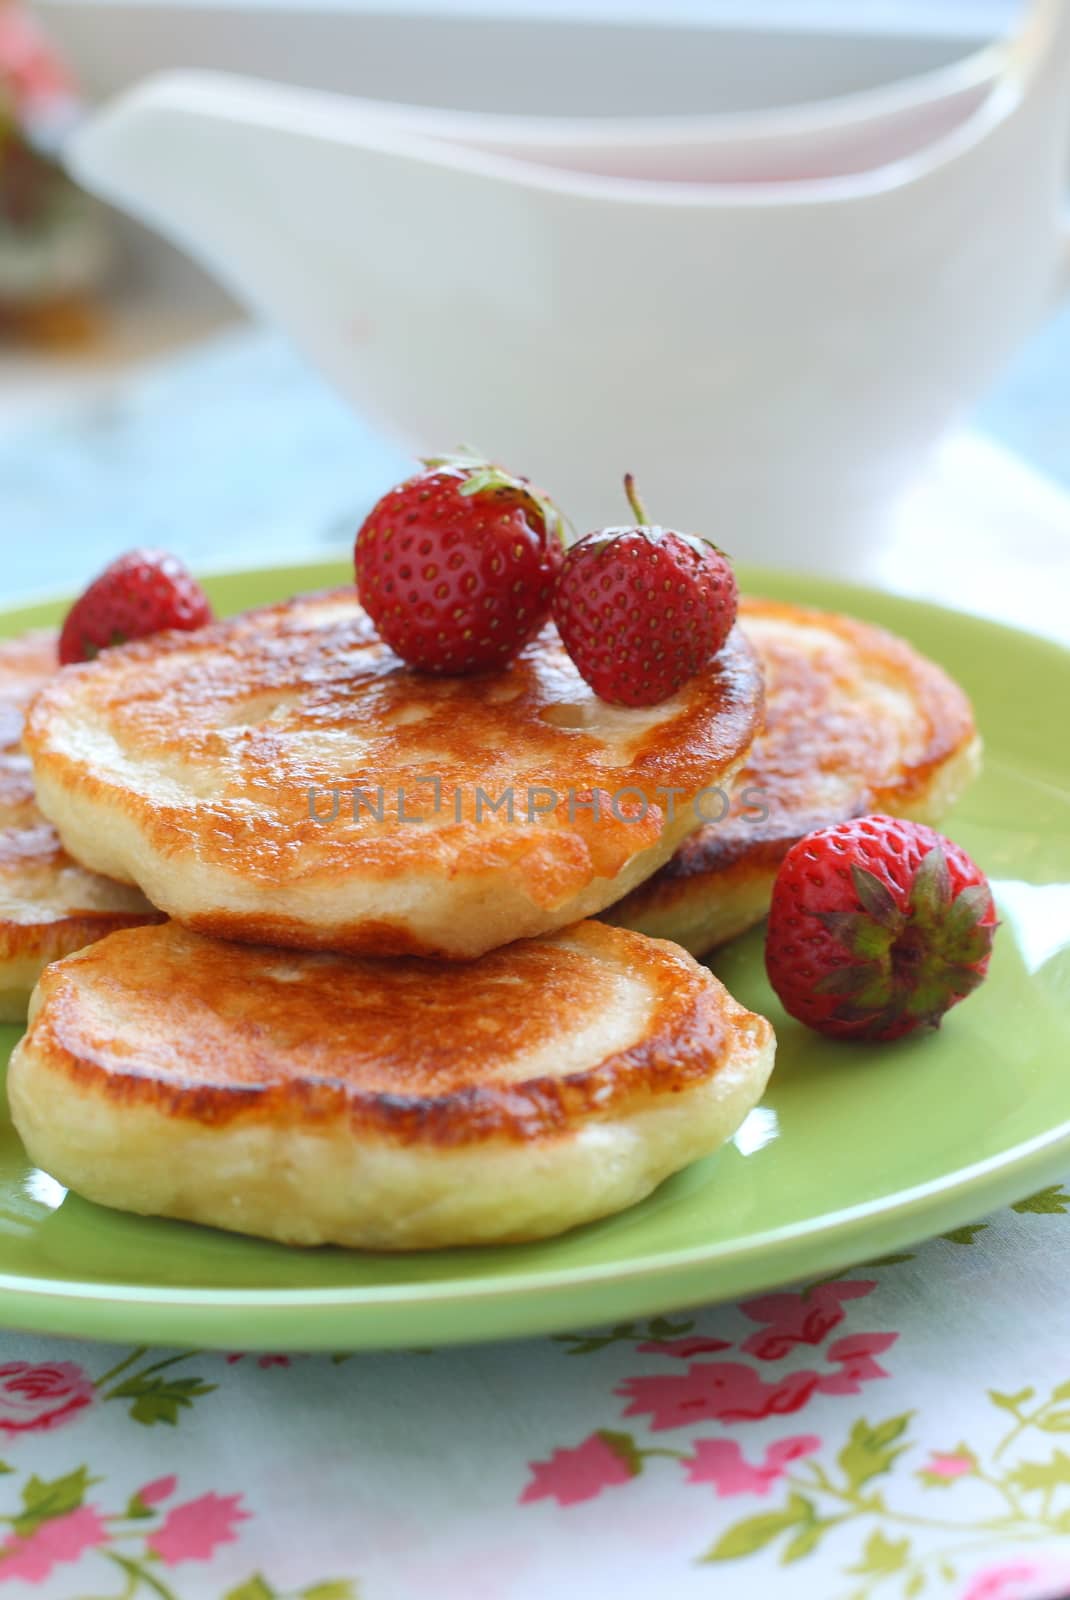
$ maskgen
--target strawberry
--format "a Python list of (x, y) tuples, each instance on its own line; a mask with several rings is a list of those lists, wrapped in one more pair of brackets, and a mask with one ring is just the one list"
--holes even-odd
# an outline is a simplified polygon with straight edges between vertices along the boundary
[(604, 701), (626, 706), (649, 706), (665, 700), (702, 669), (722, 647), (735, 621), (738, 601), (736, 578), (727, 556), (703, 540), (650, 524), (629, 474), (624, 486), (638, 526), (605, 529), (580, 539), (568, 552), (554, 596), (554, 617), (563, 642), (582, 677)]
[(199, 584), (176, 557), (155, 549), (134, 549), (119, 557), (94, 580), (68, 612), (61, 633), (59, 654), (62, 665), (94, 658), (102, 649), (169, 629), (195, 630), (213, 619), (211, 605)]
[(987, 878), (961, 848), (924, 825), (875, 814), (817, 830), (795, 844), (784, 859), (775, 881), (766, 942), (766, 966), (771, 984), (790, 1015), (829, 1036), (891, 1041), (924, 1026), (937, 1027), (944, 1013), (978, 987), (987, 972), (997, 919)]
[(375, 505), (358, 532), (354, 553), (358, 597), (385, 642), (413, 667), (438, 674), (465, 674), (502, 667), (548, 619), (554, 583), (564, 555), (563, 519), (552, 503), (526, 480), (467, 454), (425, 461), (426, 470), (391, 490)]

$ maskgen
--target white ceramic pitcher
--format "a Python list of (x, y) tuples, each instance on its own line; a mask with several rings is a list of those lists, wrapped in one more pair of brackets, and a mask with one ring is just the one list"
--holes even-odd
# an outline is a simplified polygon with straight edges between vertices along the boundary
[(467, 441), (546, 484), (582, 530), (621, 517), (620, 473), (633, 470), (658, 518), (706, 533), (740, 558), (856, 570), (875, 530), (946, 426), (976, 399), (1021, 338), (1051, 304), (1066, 275), (1064, 168), (1070, 101), (1070, 3), (1042, 0), (1003, 72), (972, 114), (924, 148), (888, 166), (811, 181), (718, 184), (651, 182), (568, 171), (444, 143), (329, 95), (204, 74), (152, 79), (101, 110), (74, 138), (69, 161), (83, 183), (155, 225), (217, 272), (250, 305), (279, 322), (346, 395), (421, 450)]

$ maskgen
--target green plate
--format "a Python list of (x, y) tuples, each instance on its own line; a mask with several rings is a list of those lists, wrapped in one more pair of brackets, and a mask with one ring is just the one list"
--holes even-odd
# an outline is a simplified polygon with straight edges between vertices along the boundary
[[(549, 1243), (402, 1256), (291, 1249), (176, 1223), (136, 1218), (85, 1203), (30, 1166), (9, 1123), (0, 1135), (0, 1322), (62, 1334), (240, 1348), (347, 1348), (425, 1345), (533, 1334), (650, 1314), (830, 1272), (960, 1224), (1053, 1181), (1070, 1165), (1070, 754), (1066, 738), (1070, 655), (1053, 644), (946, 610), (814, 578), (755, 572), (742, 574), (749, 590), (850, 612), (891, 627), (948, 668), (972, 694), (987, 746), (985, 773), (946, 825), (993, 880), (1002, 922), (988, 981), (936, 1034), (883, 1049), (833, 1045), (786, 1019), (764, 980), (760, 929), (719, 954), (714, 967), (740, 1001), (772, 1018), (779, 1034), (778, 1065), (768, 1094), (728, 1149), (678, 1175), (637, 1208)], [(335, 581), (346, 569), (318, 566), (226, 576), (208, 584), (221, 611), (234, 610)], [(56, 617), (59, 607), (40, 606), (6, 614), (0, 628), (11, 633)], [(16, 1028), (0, 1029), (5, 1047), (15, 1043)]]

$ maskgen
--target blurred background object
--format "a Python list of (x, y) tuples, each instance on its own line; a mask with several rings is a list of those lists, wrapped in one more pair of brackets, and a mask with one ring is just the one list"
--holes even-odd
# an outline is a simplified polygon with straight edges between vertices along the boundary
[[(858, 93), (942, 68), (973, 54), (1012, 28), (1021, 0), (34, 0), (34, 11), (76, 69), (85, 98), (99, 103), (153, 72), (184, 68), (226, 70), (293, 84), (413, 105), (550, 117), (672, 116), (742, 114)], [(228, 313), (231, 304), (198, 269), (149, 232), (123, 219), (118, 222), (127, 292), (142, 309), (154, 286), (171, 319), (185, 306), (195, 326)]]
[[(89, 96), (106, 97), (153, 71), (182, 67), (226, 70), (384, 100), (522, 115), (651, 116), (767, 108), (866, 89), (947, 64), (1011, 26), (1018, 0), (37, 0), (39, 12), (76, 66)], [(636, 42), (642, 43), (642, 73), (636, 70)]]
[[(664, 122), (643, 113), (613, 120), (593, 172), (590, 146), (607, 119), (547, 118), (565, 141), (530, 157), (525, 118), (498, 113), (496, 145), (524, 157), (488, 155), (448, 110), (388, 103), (219, 72), (160, 73), (117, 95), (77, 130), (66, 151), (69, 168), (93, 191), (154, 227), (217, 274), (247, 305), (279, 326), (353, 405), (421, 455), (458, 436), (552, 484), (573, 518), (590, 527), (605, 517), (606, 488), (627, 461), (652, 499), (694, 529), (743, 529), (751, 560), (841, 572), (884, 537), (895, 502), (923, 472), (940, 437), (969, 411), (1066, 286), (1070, 241), (1063, 218), (1070, 123), (1070, 7), (1062, 0), (1033, 0), (976, 94), (946, 96), (946, 74), (925, 73), (894, 88), (906, 116), (872, 118), (890, 87), (852, 96), (850, 118), (835, 124), (836, 100), (813, 101), (791, 114), (801, 127), (835, 130), (798, 162), (795, 140), (776, 133), (787, 112), (672, 119), (681, 139), (651, 183), (650, 140), (663, 159)], [(638, 83), (666, 29), (659, 20), (634, 34), (626, 79)], [(488, 45), (482, 67), (497, 82), (512, 65)]]
[(0, 337), (49, 344), (79, 343), (89, 335), (92, 326), (88, 296), (99, 284), (109, 262), (109, 239), (102, 209), (87, 198), (65, 177), (57, 161), (57, 148), (78, 112), (73, 81), (19, 0), (0, 0)]
[[(378, 0), (31, 0), (42, 28), (72, 64), (84, 99), (93, 104), (157, 68), (222, 68), (304, 85), (463, 111), (587, 118), (749, 116), (767, 109), (855, 95), (973, 58), (1015, 26), (1021, 0)], [(204, 335), (241, 316), (223, 291), (180, 253), (127, 218), (109, 216), (112, 265), (95, 300), (97, 337), (83, 350), (0, 350), (0, 423), (10, 423), (0, 443), (0, 543), (17, 551), (0, 590), (73, 582), (134, 538), (180, 547), (192, 560), (231, 564), (344, 546), (365, 504), (400, 468), (401, 456), (321, 385), (276, 336), (240, 332), (198, 351)], [(1070, 480), (1065, 373), (1070, 353), (1070, 316), (1063, 315), (1034, 338), (978, 415), (979, 422), (1054, 474)], [(190, 346), (181, 361), (140, 371), (147, 357)], [(76, 528), (66, 523), (74, 507), (85, 508)]]

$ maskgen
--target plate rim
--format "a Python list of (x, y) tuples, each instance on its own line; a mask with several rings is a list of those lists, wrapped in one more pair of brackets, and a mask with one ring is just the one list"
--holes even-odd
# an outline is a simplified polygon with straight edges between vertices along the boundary
[[(954, 1173), (897, 1192), (893, 1201), (876, 1199), (815, 1218), (754, 1234), (737, 1246), (698, 1246), (610, 1263), (565, 1268), (525, 1275), (522, 1286), (526, 1290), (561, 1289), (605, 1281), (630, 1281), (726, 1260), (738, 1261), (816, 1237), (832, 1241), (864, 1226), (875, 1214), (890, 1220), (907, 1218), (947, 1192), (947, 1197), (1003, 1192), (998, 1180), (1037, 1165), (1044, 1167), (1065, 1149), (1070, 1156), (1070, 1117), (1054, 1129)], [(32, 1290), (25, 1289), (26, 1279), (0, 1272), (0, 1293), (33, 1294), (48, 1300), (65, 1299), (187, 1305), (235, 1309), (248, 1305), (263, 1309), (301, 1308), (311, 1303), (342, 1307), (369, 1301), (387, 1306), (423, 1303), (429, 1299), (451, 1301), (494, 1299), (517, 1288), (513, 1279), (496, 1277), (464, 1279), (459, 1289), (452, 1279), (441, 1283), (289, 1290), (239, 1289), (175, 1289), (162, 1284), (148, 1289), (134, 1285), (101, 1285), (70, 1280), (34, 1279)]]

